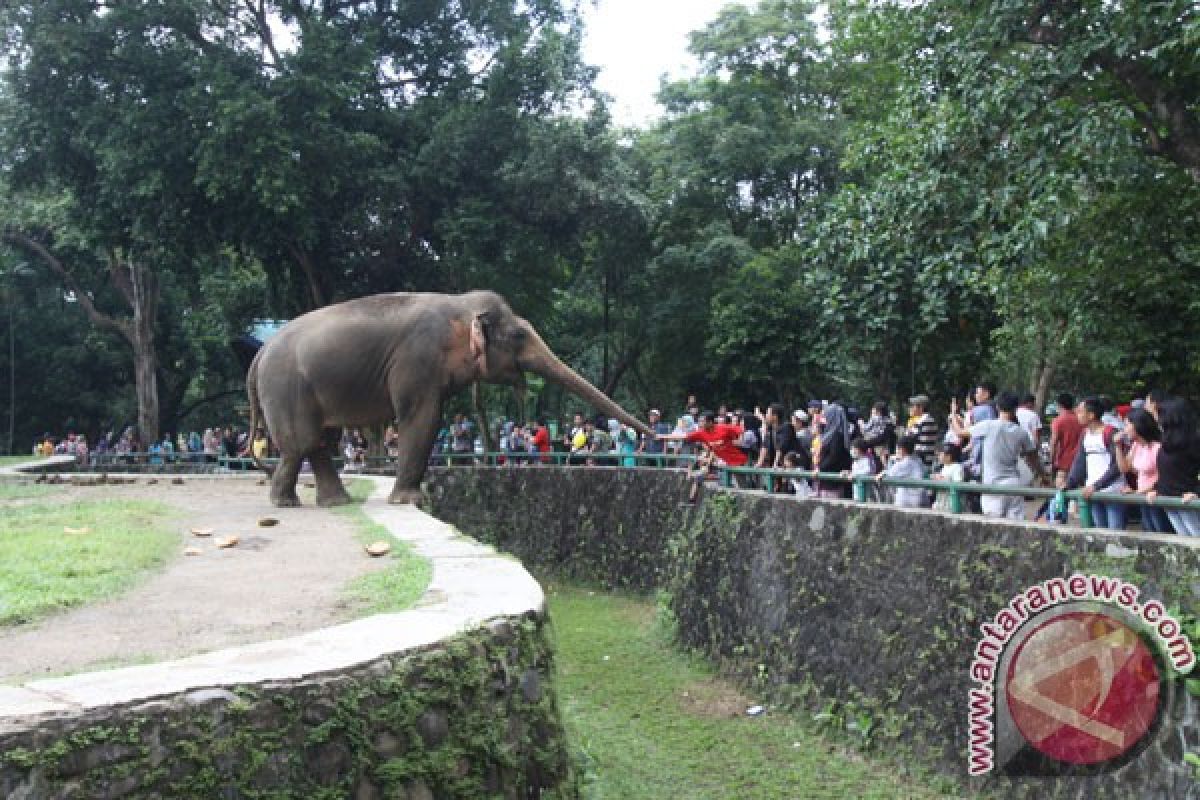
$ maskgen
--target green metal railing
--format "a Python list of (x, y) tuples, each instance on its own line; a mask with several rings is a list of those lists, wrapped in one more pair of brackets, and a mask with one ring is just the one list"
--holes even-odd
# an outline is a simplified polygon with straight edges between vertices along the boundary
[[(1057, 500), (1065, 507), (1070, 501), (1077, 504), (1080, 527), (1093, 528), (1092, 505), (1097, 502), (1180, 510), (1200, 511), (1200, 501), (1186, 502), (1174, 497), (1156, 497), (1152, 502), (1142, 494), (1095, 493), (1088, 497), (1081, 491), (1029, 486), (1013, 486), (925, 479), (877, 478), (816, 471), (719, 466), (715, 468), (718, 485), (724, 488), (738, 488), (738, 477), (749, 478), (768, 492), (774, 493), (787, 481), (798, 479), (814, 481), (820, 484), (852, 487), (852, 498), (859, 503), (872, 503), (870, 486), (922, 489), (937, 495), (946, 494), (950, 513), (963, 513), (965, 495), (988, 495)], [(694, 464), (696, 457), (690, 454), (605, 453), (596, 454), (554, 451), (545, 453), (510, 452), (462, 453), (434, 453), (428, 462), (434, 466), (585, 466), (589, 461), (596, 467), (653, 468), (687, 468)], [(209, 462), (231, 471), (248, 471), (256, 468), (254, 459), (194, 454), (159, 455), (143, 453), (120, 455), (110, 454), (93, 457), (93, 467), (104, 464)], [(374, 470), (389, 469), (395, 462), (391, 456), (372, 456), (365, 459), (366, 468)], [(334, 458), (335, 465), (341, 467), (345, 459)], [(279, 459), (267, 458), (264, 463), (275, 464)]]
[[(507, 452), (467, 453), (438, 453), (431, 456), (430, 465), (451, 465), (463, 463), (482, 466), (519, 465), (531, 465), (536, 464), (558, 466), (570, 465), (581, 466), (592, 460), (595, 466), (615, 467), (620, 466), (628, 467), (631, 461), (634, 466), (668, 468), (690, 466), (695, 460), (695, 456), (690, 454), (605, 453), (599, 454), (553, 451), (544, 453)], [(368, 459), (369, 464), (373, 459), (390, 464), (394, 460), (390, 458)]]
[(1093, 528), (1092, 504), (1097, 502), (1138, 506), (1150, 506), (1166, 509), (1200, 511), (1200, 501), (1186, 502), (1179, 498), (1157, 497), (1152, 501), (1138, 493), (1097, 492), (1085, 497), (1082, 490), (1062, 490), (1045, 487), (1000, 485), (975, 482), (956, 482), (928, 479), (880, 478), (812, 471), (720, 466), (716, 468), (719, 485), (725, 488), (735, 488), (735, 476), (741, 475), (761, 478), (767, 492), (775, 492), (779, 481), (797, 479), (813, 480), (824, 484), (851, 485), (855, 502), (870, 503), (869, 486), (923, 489), (936, 494), (944, 493), (948, 495), (948, 511), (957, 514), (963, 512), (963, 496), (969, 494), (1020, 497), (1052, 500), (1058, 497), (1065, 507), (1066, 503), (1075, 502), (1078, 508), (1080, 527)]

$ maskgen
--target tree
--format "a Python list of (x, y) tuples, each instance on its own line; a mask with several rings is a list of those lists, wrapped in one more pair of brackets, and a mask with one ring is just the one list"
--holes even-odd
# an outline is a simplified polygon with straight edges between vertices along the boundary
[(160, 420), (157, 341), (164, 276), (193, 273), (199, 254), (214, 248), (205, 199), (197, 187), (193, 133), (204, 128), (208, 114), (206, 77), (214, 65), (214, 51), (195, 37), (212, 16), (206, 4), (181, 2), (166, 7), (115, 5), (79, 0), (54, 0), (11, 5), (3, 15), (9, 61), (3, 98), (4, 174), (14, 195), (4, 213), (4, 242), (21, 250), (55, 275), (97, 328), (118, 334), (132, 350), (140, 432), (145, 439), (157, 438)]
[(750, 398), (760, 391), (789, 397), (821, 380), (808, 371), (805, 350), (792, 349), (792, 325), (804, 330), (810, 296), (796, 289), (805, 266), (776, 257), (792, 245), (838, 181), (842, 121), (808, 1), (772, 0), (752, 10), (730, 5), (707, 28), (692, 35), (691, 50), (702, 62), (698, 76), (664, 86), (659, 94), (668, 116), (659, 126), (637, 135), (628, 157), (639, 188), (645, 194), (650, 238), (644, 267), (633, 283), (653, 287), (635, 307), (653, 345), (639, 356), (640, 372), (656, 376), (650, 394), (683, 396), (684, 391)]
[[(231, 8), (230, 26), (246, 30), (268, 57), (269, 69), (238, 60), (218, 82), (219, 116), (201, 141), (199, 181), (226, 212), (232, 238), (262, 261), (270, 277), (277, 312), (287, 316), (342, 298), (378, 291), (419, 290), (458, 291), (502, 282), (533, 298), (553, 287), (560, 255), (575, 244), (582, 210), (570, 156), (578, 146), (579, 124), (554, 115), (585, 96), (592, 75), (578, 59), (579, 18), (556, 0), (456, 3), (296, 2), (291, 0)], [(275, 41), (267, 17), (277, 17), (292, 34), (289, 47)]]
[[(1187, 319), (1188, 295), (1167, 295), (1149, 304), (1145, 289), (1163, 279), (1191, 288), (1195, 271), (1195, 239), (1185, 219), (1194, 214), (1198, 195), (1186, 161), (1187, 124), (1148, 123), (1168, 106), (1179, 110), (1178, 98), (1197, 65), (1195, 48), (1183, 53), (1177, 45), (1194, 32), (1190, 22), (1181, 31), (1171, 22), (1190, 18), (1180, 4), (1164, 4), (1152, 13), (1114, 5), (986, 4), (977, 8), (939, 2), (914, 8), (904, 4), (851, 2), (832, 6), (835, 56), (848, 79), (845, 107), (852, 120), (845, 168), (858, 176), (829, 207), (823, 228), (842, 242), (840, 252), (916, 265), (917, 273), (956, 276), (946, 297), (962, 300), (962, 288), (982, 300), (972, 318), (995, 330), (996, 366), (1044, 397), (1055, 378), (1119, 394), (1135, 389), (1162, 369), (1161, 358), (1141, 359), (1144, 353), (1165, 353), (1169, 335), (1154, 323), (1164, 312), (1171, 320)], [(1173, 99), (1157, 111), (1142, 107), (1118, 73), (1120, 61), (1140, 61), (1139, 69), (1158, 77), (1160, 95)], [(1041, 29), (1049, 24), (1058, 32), (1053, 43)], [(1195, 111), (1195, 96), (1183, 104)]]

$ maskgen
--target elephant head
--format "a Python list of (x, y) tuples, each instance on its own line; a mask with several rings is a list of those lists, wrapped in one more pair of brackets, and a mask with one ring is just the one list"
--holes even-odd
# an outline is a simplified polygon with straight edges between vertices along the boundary
[(618, 419), (642, 433), (653, 436), (654, 432), (565, 364), (552, 352), (529, 322), (513, 313), (503, 299), (491, 292), (475, 292), (468, 296), (476, 299), (469, 324), (469, 359), (480, 381), (524, 387), (524, 372), (532, 372), (558, 384), (606, 414)]

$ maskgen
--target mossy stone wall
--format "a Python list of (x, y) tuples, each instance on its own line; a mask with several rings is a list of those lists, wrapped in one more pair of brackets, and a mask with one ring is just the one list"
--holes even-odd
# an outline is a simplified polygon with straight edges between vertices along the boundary
[(130, 707), (114, 707), (59, 719), (32, 719), (0, 729), (0, 797), (16, 800), (51, 798), (98, 800), (115, 798), (344, 800), (463, 798), (576, 798), (579, 794), (552, 685), (554, 667), (547, 623), (532, 613), (522, 618), (503, 618), (425, 649), (402, 653), (350, 670), (287, 683), (196, 690)]
[(1198, 798), (1200, 785), (1183, 754), (1200, 751), (1200, 705), (1176, 679), (1169, 685), (1170, 707), (1151, 748), (1119, 772), (1091, 778), (1022, 781), (998, 778), (966, 783), (968, 670), (979, 629), (1017, 593), (1038, 582), (1077, 571), (1101, 573), (1130, 580), (1171, 608), (1195, 614), (1200, 605), (1200, 549), (1182, 539), (1163, 541), (989, 521), (984, 518), (730, 491), (711, 492), (696, 509), (680, 507), (687, 479), (678, 471), (535, 467), (432, 469), (428, 485), (435, 514), (466, 532), (515, 553), (527, 565), (611, 586), (664, 591), (682, 643), (738, 671), (759, 688), (843, 721), (878, 748), (903, 749), (976, 789), (995, 789), (1007, 796)]

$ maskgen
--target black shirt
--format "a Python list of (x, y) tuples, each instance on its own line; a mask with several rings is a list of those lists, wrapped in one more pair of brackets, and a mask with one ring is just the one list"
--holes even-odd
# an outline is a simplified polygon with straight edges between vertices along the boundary
[(778, 455), (782, 464), (782, 457), (790, 453), (795, 452), (798, 448), (798, 443), (795, 430), (790, 422), (777, 427), (773, 432), (772, 439), (773, 439), (771, 457), (773, 459)]
[(1177, 497), (1189, 492), (1200, 494), (1200, 455), (1200, 445), (1194, 444), (1171, 452), (1160, 446), (1156, 462), (1158, 474), (1156, 489), (1159, 494), (1166, 496)]

